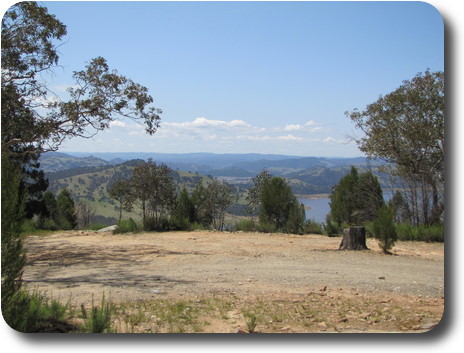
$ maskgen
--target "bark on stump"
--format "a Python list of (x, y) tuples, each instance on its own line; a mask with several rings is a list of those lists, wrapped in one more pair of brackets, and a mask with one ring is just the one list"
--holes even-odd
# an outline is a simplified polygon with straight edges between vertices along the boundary
[(344, 229), (343, 234), (344, 232), (343, 238), (339, 246), (339, 250), (368, 250), (366, 243), (366, 234), (365, 227), (355, 226), (357, 227), (351, 227), (348, 229)]

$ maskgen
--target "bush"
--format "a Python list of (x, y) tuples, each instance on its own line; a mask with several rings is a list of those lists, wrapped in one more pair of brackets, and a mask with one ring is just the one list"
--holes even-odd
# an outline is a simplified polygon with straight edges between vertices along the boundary
[(414, 241), (437, 242), (444, 242), (444, 225), (440, 224), (429, 226), (419, 225), (421, 226), (414, 226), (408, 223), (401, 223), (396, 225), (396, 230), (398, 234), (398, 239), (402, 241)]
[(324, 226), (325, 234), (329, 236), (329, 237), (333, 236), (337, 236), (339, 233), (338, 227), (337, 227), (336, 223), (333, 222), (331, 217), (329, 213), (326, 217), (326, 222)]
[(40, 225), (40, 229), (47, 230), (51, 230), (56, 231), (54, 230), (59, 230), (59, 226), (57, 224), (53, 219), (48, 218), (42, 220)]
[(2, 307), (2, 312), (6, 322), (14, 329), (20, 332), (28, 333), (39, 332), (71, 332), (76, 328), (66, 322), (66, 314), (68, 310), (68, 305), (63, 306), (58, 301), (54, 300), (49, 301), (45, 297), (38, 293), (29, 294), (25, 291), (21, 290), (15, 294), (7, 307)]
[(26, 233), (26, 234), (35, 232), (36, 230), (37, 232), (37, 228), (33, 221), (30, 219), (24, 219), (23, 223), (21, 226), (21, 233)]
[(372, 229), (374, 236), (378, 241), (380, 246), (385, 253), (388, 253), (393, 246), (398, 237), (395, 226), (394, 221), (394, 210), (391, 208), (386, 206), (382, 206), (379, 210), (377, 217), (373, 222)]
[(260, 221), (257, 228), (259, 232), (268, 233), (273, 233), (277, 231), (276, 225), (273, 223), (266, 222), (262, 221)]
[(201, 223), (197, 222), (195, 222), (191, 224), (190, 227), (191, 230), (210, 230), (210, 227)]
[(308, 220), (304, 223), (303, 232), (305, 234), (324, 234), (322, 225), (314, 220)]
[(100, 307), (94, 306), (93, 299), (92, 300), (92, 308), (89, 314), (82, 304), (81, 309), (82, 315), (85, 321), (84, 326), (85, 332), (94, 333), (108, 333), (112, 332), (111, 325), (111, 317), (113, 308), (111, 302), (106, 302), (104, 294), (103, 294), (101, 303)]
[(140, 232), (142, 228), (138, 223), (131, 218), (118, 222), (116, 230), (113, 233), (115, 234)]
[(183, 231), (189, 231), (191, 228), (191, 224), (188, 218), (179, 216), (175, 216), (170, 218), (169, 222), (169, 226), (172, 230)]
[(258, 226), (254, 220), (250, 219), (244, 219), (236, 221), (235, 226), (236, 231), (252, 232), (257, 230)]

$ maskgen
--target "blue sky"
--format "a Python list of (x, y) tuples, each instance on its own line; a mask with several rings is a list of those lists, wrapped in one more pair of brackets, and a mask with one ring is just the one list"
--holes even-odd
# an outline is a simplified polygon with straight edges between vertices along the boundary
[(361, 109), (399, 86), (401, 82), (428, 68), (433, 71), (444, 70), (444, 35), (443, 20), (435, 8), (423, 2), (41, 2), (68, 27), (68, 34), (60, 50), (60, 68), (50, 80), (50, 85), (57, 94), (66, 86), (72, 85), (72, 72), (83, 68), (90, 58), (104, 56), (111, 67), (147, 87), (155, 100), (155, 105), (163, 110), (161, 128), (154, 136), (143, 135), (143, 128), (129, 120), (116, 121), (109, 129), (90, 140), (74, 139), (65, 142), (60, 151), (147, 151), (158, 152), (273, 153), (312, 156), (357, 156), (362, 155), (348, 137), (361, 134), (343, 113), (357, 107)]

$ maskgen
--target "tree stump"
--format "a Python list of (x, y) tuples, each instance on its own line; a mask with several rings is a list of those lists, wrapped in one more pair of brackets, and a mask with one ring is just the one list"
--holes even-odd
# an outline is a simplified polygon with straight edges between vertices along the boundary
[(339, 250), (368, 250), (366, 243), (366, 234), (365, 227), (358, 226), (354, 226), (343, 230), (343, 238), (339, 246)]

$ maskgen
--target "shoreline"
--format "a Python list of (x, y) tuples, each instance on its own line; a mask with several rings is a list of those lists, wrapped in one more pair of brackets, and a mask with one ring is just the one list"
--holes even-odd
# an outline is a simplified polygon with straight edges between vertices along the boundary
[(328, 199), (330, 196), (330, 194), (296, 194), (295, 196), (300, 199)]

